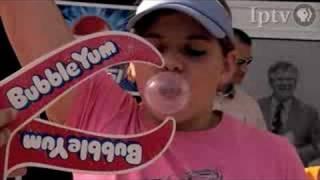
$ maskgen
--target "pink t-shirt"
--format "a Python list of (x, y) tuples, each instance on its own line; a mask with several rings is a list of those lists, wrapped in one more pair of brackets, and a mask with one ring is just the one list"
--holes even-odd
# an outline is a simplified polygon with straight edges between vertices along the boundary
[[(270, 133), (259, 130), (245, 125), (225, 114), (222, 120), (217, 127), (208, 130), (192, 132), (177, 132), (171, 145), (165, 154), (145, 169), (133, 173), (122, 175), (102, 175), (74, 174), (75, 180), (153, 180), (183, 180), (187, 179), (230, 180), (302, 180), (306, 179), (304, 168), (297, 155), (294, 148), (284, 139)], [(104, 71), (80, 86), (78, 92), (79, 93), (72, 106), (74, 110), (70, 114), (68, 125), (85, 130), (109, 134), (125, 134), (140, 133), (147, 130), (143, 124), (142, 115), (143, 110), (130, 95), (126, 94)]]

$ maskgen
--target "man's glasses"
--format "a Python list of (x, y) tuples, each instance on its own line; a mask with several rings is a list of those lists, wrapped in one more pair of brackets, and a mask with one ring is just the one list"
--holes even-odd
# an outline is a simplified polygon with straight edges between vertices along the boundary
[(253, 59), (251, 56), (250, 58), (244, 59), (245, 58), (240, 58), (236, 60), (236, 64), (240, 66), (245, 65), (249, 65), (253, 60)]

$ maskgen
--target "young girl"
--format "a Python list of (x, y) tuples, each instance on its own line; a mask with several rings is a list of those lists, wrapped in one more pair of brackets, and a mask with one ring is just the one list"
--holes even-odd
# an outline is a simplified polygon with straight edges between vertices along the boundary
[[(222, 77), (231, 73), (230, 65), (234, 58), (232, 42), (233, 38), (230, 13), (227, 6), (223, 0), (145, 0), (139, 6), (135, 17), (130, 21), (128, 26), (131, 31), (147, 39), (161, 52), (165, 60), (165, 68), (161, 69), (141, 64), (135, 64), (131, 66), (136, 73), (136, 81), (142, 96), (142, 102), (139, 106), (132, 97), (126, 93), (104, 73), (100, 73), (85, 83), (48, 109), (47, 113), (50, 120), (66, 124), (73, 127), (96, 132), (111, 134), (134, 134), (149, 130), (160, 124), (163, 119), (162, 115), (153, 112), (144, 102), (144, 86), (147, 80), (158, 73), (164, 71), (179, 73), (187, 80), (191, 88), (191, 95), (190, 100), (186, 107), (174, 115), (178, 122), (176, 135), (169, 149), (155, 162), (143, 170), (123, 175), (104, 175), (74, 174), (74, 180), (85, 180), (90, 179), (99, 180), (116, 179), (139, 180), (164, 179), (211, 179), (215, 180), (258, 179), (302, 180), (306, 178), (303, 167), (293, 147), (285, 140), (277, 136), (248, 127), (227, 115), (220, 112), (212, 112), (212, 103), (216, 93), (218, 84)], [(72, 35), (64, 24), (63, 20), (53, 2), (47, 0), (41, 1), (16, 2), (11, 0), (2, 2), (1, 15), (12, 43), (23, 65), (44, 53), (72, 40)]]

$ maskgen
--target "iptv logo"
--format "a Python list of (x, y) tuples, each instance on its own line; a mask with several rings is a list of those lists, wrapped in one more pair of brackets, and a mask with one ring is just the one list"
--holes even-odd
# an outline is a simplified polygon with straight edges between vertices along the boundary
[(316, 13), (315, 9), (311, 6), (307, 4), (301, 4), (295, 8), (294, 12), (290, 11), (279, 10), (273, 9), (259, 9), (255, 7), (251, 8), (251, 23), (257, 24), (258, 27), (262, 27), (266, 24), (277, 24), (281, 23), (284, 24), (288, 23), (289, 20), (292, 15), (294, 19), (297, 24), (303, 26), (307, 26), (312, 25), (316, 18)]
[(314, 8), (311, 6), (307, 4), (302, 4), (298, 6), (297, 6), (294, 11), (294, 18), (297, 24), (301, 25), (302, 26), (307, 26), (312, 25), (315, 20), (316, 16), (316, 12)]

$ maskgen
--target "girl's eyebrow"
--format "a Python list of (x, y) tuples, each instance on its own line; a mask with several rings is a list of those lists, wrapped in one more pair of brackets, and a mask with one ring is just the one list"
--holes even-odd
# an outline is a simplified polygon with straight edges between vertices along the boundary
[(212, 38), (206, 35), (198, 34), (195, 34), (187, 36), (187, 39), (190, 40), (201, 40), (210, 41)]

